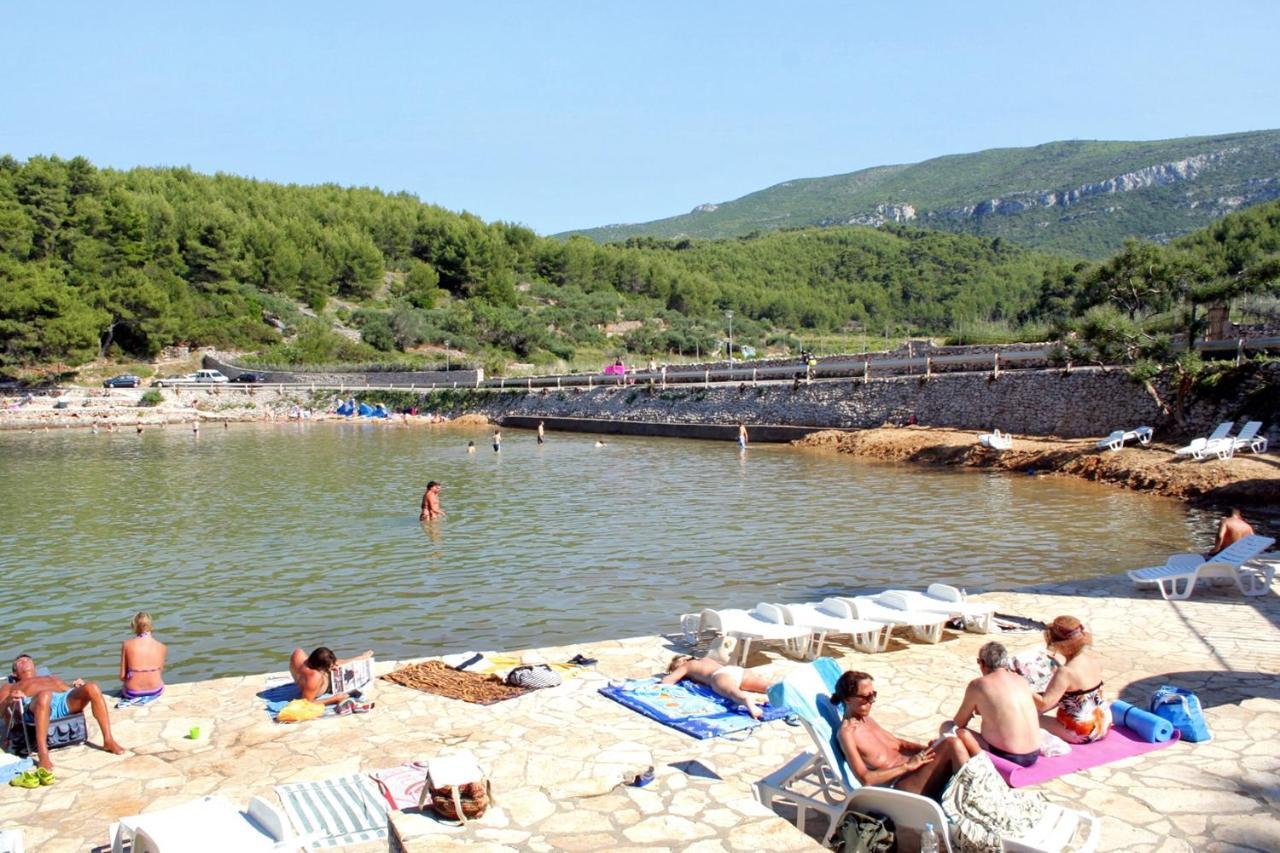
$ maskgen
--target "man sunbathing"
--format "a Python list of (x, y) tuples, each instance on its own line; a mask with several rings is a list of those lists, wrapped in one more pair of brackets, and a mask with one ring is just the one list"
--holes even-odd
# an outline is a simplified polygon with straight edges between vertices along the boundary
[(870, 717), (870, 710), (877, 697), (872, 677), (864, 672), (848, 671), (841, 676), (830, 699), (833, 704), (844, 706), (843, 719), (838, 734), (838, 741), (853, 772), (863, 785), (889, 787), (938, 799), (946, 784), (971, 756), (969, 749), (958, 737), (943, 737), (930, 746), (905, 740), (891, 734)]
[(766, 693), (770, 685), (769, 681), (740, 666), (725, 665), (711, 657), (696, 658), (686, 655), (676, 655), (670, 662), (667, 675), (660, 680), (664, 684), (674, 684), (683, 678), (687, 678), (710, 687), (718, 694), (746, 706), (749, 714), (756, 719), (761, 719), (762, 713), (748, 693)]
[[(113, 739), (106, 703), (98, 684), (77, 679), (70, 687), (56, 676), (39, 676), (32, 657), (22, 654), (14, 661), (12, 669), (15, 680), (0, 688), (0, 707), (8, 707), (15, 702), (21, 703), (22, 712), (30, 715), (35, 725), (38, 766), (50, 771), (54, 768), (49, 755), (47, 740), (50, 720), (81, 713), (88, 705), (102, 732), (104, 750), (120, 755), (126, 750)], [(22, 726), (21, 713), (15, 723)]]
[[(1041, 729), (1034, 699), (1027, 679), (1011, 671), (1008, 653), (1003, 645), (995, 641), (984, 644), (978, 653), (977, 663), (982, 675), (968, 684), (959, 709), (953, 719), (943, 723), (941, 732), (954, 731), (972, 755), (982, 749), (1024, 767), (1032, 766), (1040, 756)], [(965, 728), (976, 714), (981, 717), (980, 734)]]

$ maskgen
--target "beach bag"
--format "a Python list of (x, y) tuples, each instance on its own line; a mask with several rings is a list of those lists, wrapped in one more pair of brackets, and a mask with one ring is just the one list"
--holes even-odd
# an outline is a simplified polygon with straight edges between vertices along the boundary
[(493, 799), (490, 783), (480, 769), (474, 757), (469, 754), (463, 754), (433, 758), (428, 763), (427, 777), (419, 802), (419, 810), (424, 809), (428, 805), (443, 818), (465, 824), (468, 820), (483, 817)]
[(1149, 708), (1150, 712), (1170, 722), (1180, 733), (1183, 740), (1194, 742), (1206, 742), (1211, 740), (1212, 736), (1205, 721), (1199, 699), (1193, 692), (1171, 685), (1163, 685), (1157, 689), (1151, 698)]
[(537, 689), (558, 686), (563, 682), (561, 676), (545, 664), (517, 666), (509, 672), (506, 678), (506, 683), (510, 686), (529, 689)]
[(864, 813), (849, 809), (845, 813), (832, 838), (832, 849), (838, 853), (895, 853), (897, 846), (894, 823), (891, 818), (883, 815)]

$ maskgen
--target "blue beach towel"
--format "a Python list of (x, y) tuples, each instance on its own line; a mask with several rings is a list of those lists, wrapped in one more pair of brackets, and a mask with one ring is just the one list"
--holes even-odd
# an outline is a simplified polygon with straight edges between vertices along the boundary
[[(302, 698), (300, 691), (295, 683), (289, 681), (265, 689), (256, 695), (265, 701), (265, 709), (274, 720), (281, 710), (292, 701)], [(330, 716), (336, 713), (334, 706), (328, 704), (325, 708), (325, 716)], [(325, 693), (317, 697), (318, 702), (329, 698), (332, 694)]]
[(26, 771), (32, 770), (35, 766), (35, 760), (30, 757), (24, 758), (0, 753), (0, 784), (7, 784), (8, 781)]
[(600, 693), (638, 713), (699, 739), (721, 736), (751, 729), (763, 722), (784, 718), (788, 710), (761, 703), (762, 721), (754, 720), (742, 706), (718, 694), (708, 686), (687, 680), (675, 684), (661, 685), (657, 676), (645, 679), (634, 679), (617, 686), (611, 685), (599, 689)]

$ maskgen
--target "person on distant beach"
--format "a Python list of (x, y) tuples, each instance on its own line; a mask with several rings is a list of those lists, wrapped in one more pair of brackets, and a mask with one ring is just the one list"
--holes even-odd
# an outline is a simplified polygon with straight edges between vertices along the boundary
[(141, 424), (137, 424), (136, 427), (136, 434), (140, 434), (139, 435), (143, 433), (143, 425)]
[[(1037, 708), (1027, 679), (1011, 670), (1008, 652), (1002, 644), (993, 641), (985, 644), (978, 652), (977, 661), (981, 676), (969, 682), (959, 709), (953, 719), (943, 723), (939, 733), (955, 732), (972, 755), (983, 749), (1023, 767), (1031, 767), (1040, 757), (1041, 733)], [(966, 728), (975, 715), (981, 718), (980, 734)]]
[(474, 454), (476, 451), (476, 446), (474, 440), (469, 440), (467, 446), (467, 454)]
[(747, 449), (748, 441), (748, 436), (747, 429), (744, 424), (738, 424), (738, 442), (740, 449), (744, 450)]
[(133, 617), (132, 626), (135, 636), (123, 642), (121, 647), (120, 676), (122, 684), (122, 698), (128, 700), (161, 695), (164, 690), (162, 675), (167, 653), (166, 645), (152, 638), (152, 617), (146, 611), (140, 611)]
[(200, 427), (198, 420), (193, 420), (192, 425), (192, 430), (194, 434), (198, 434)]
[(661, 684), (675, 684), (683, 678), (687, 678), (710, 687), (720, 695), (744, 705), (753, 718), (760, 719), (762, 714), (755, 702), (747, 693), (765, 694), (771, 682), (741, 666), (726, 665), (711, 657), (697, 658), (687, 655), (676, 655), (669, 663), (667, 674), (661, 680)]
[(494, 452), (500, 452), (501, 448), (501, 434), (499, 430), (495, 429), (492, 439), (492, 444)]
[(1057, 707), (1055, 718), (1041, 718), (1041, 726), (1072, 744), (1091, 743), (1104, 737), (1112, 727), (1110, 704), (1104, 697), (1101, 661), (1091, 651), (1092, 636), (1076, 617), (1059, 616), (1044, 631), (1049, 654), (1065, 662), (1056, 669), (1044, 692), (1033, 695), (1037, 711), (1041, 714)]
[(843, 718), (838, 734), (838, 741), (853, 772), (863, 785), (888, 787), (937, 799), (950, 779), (971, 757), (969, 747), (958, 737), (943, 737), (932, 746), (905, 740), (891, 734), (869, 715), (877, 696), (872, 677), (866, 672), (846, 671), (838, 681), (829, 701), (834, 705), (843, 707)]
[(544, 421), (539, 421), (537, 428), (537, 444), (542, 446), (545, 442), (544, 435)]
[(1219, 553), (1244, 537), (1254, 534), (1254, 530), (1250, 524), (1245, 521), (1239, 508), (1232, 507), (1227, 516), (1220, 520), (1214, 544), (1211, 549), (1203, 555), (1206, 560)]
[(50, 720), (83, 712), (88, 706), (103, 735), (103, 750), (119, 755), (125, 751), (112, 736), (108, 710), (102, 692), (96, 683), (77, 679), (69, 686), (56, 676), (39, 676), (32, 657), (21, 654), (12, 665), (13, 681), (0, 687), (0, 707), (8, 708), (16, 701), (21, 703), (22, 713), (33, 721), (36, 733), (37, 762), (39, 767), (52, 771), (53, 765), (49, 756), (47, 741)]
[(440, 483), (434, 480), (429, 482), (422, 498), (420, 520), (427, 521), (445, 517), (446, 513), (442, 509), (439, 501)]
[(354, 658), (339, 660), (331, 649), (322, 646), (317, 648), (308, 656), (301, 648), (295, 648), (290, 657), (290, 672), (300, 692), (303, 699), (325, 705), (337, 704), (350, 697), (346, 692), (329, 696), (323, 696), (331, 690), (331, 672), (352, 661), (373, 656), (373, 651), (369, 650)]

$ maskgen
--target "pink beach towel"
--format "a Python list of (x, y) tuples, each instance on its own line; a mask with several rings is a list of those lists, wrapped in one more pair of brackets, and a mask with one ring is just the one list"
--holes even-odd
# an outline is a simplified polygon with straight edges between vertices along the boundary
[(428, 766), (426, 762), (407, 762), (399, 766), (377, 771), (371, 774), (383, 796), (393, 809), (401, 810), (415, 807), (419, 804), (422, 791), (425, 785)]
[(1116, 725), (1104, 739), (1085, 745), (1071, 745), (1071, 753), (1053, 758), (1042, 756), (1033, 766), (1024, 768), (991, 753), (990, 758), (1000, 775), (1014, 788), (1035, 785), (1067, 774), (1168, 747), (1180, 739), (1179, 733), (1175, 730), (1171, 739), (1163, 742), (1151, 743), (1141, 739), (1136, 733), (1124, 726)]

